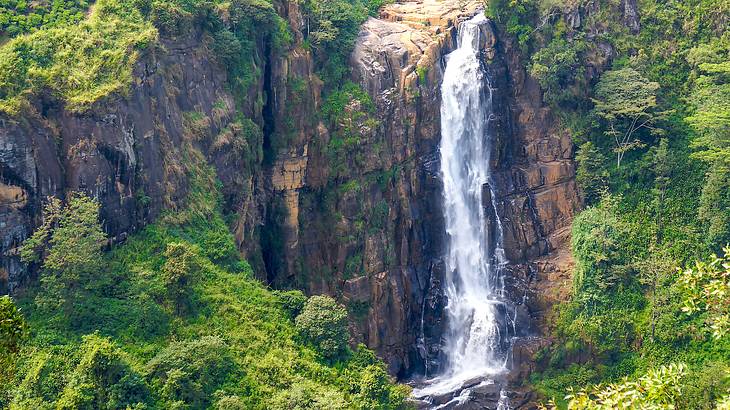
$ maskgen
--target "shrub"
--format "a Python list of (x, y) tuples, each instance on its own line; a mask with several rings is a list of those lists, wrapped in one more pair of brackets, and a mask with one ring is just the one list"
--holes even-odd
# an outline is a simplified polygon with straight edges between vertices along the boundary
[(307, 302), (307, 298), (300, 290), (290, 290), (288, 291), (275, 291), (275, 295), (279, 298), (279, 302), (282, 307), (289, 315), (294, 320), (301, 312)]
[(700, 312), (708, 313), (707, 324), (715, 339), (720, 339), (730, 332), (730, 247), (725, 247), (724, 252), (724, 257), (713, 257), (710, 262), (699, 261), (684, 270), (679, 279), (684, 296), (682, 310), (688, 314), (694, 314)]
[(15, 305), (9, 296), (0, 296), (0, 359), (6, 355), (17, 353), (20, 348), (21, 341), (27, 336), (28, 327), (19, 309)]
[(146, 366), (147, 377), (157, 384), (165, 399), (169, 403), (181, 402), (195, 408), (203, 408), (209, 406), (213, 394), (223, 383), (234, 369), (233, 359), (229, 346), (218, 336), (205, 336), (197, 340), (178, 342), (173, 342), (148, 362)]
[(9, 382), (14, 377), (16, 356), (21, 347), (21, 344), (28, 334), (28, 327), (20, 311), (15, 305), (9, 296), (0, 296), (0, 407), (4, 407), (6, 400), (6, 394), (10, 392), (5, 390), (10, 386)]
[(329, 296), (320, 295), (311, 297), (306, 303), (300, 315), (295, 318), (296, 328), (301, 337), (308, 343), (312, 344), (315, 348), (326, 360), (333, 361), (343, 358), (348, 349), (347, 314), (346, 309)]
[(724, 165), (719, 162), (713, 165), (705, 181), (700, 199), (700, 206), (698, 210), (698, 219), (703, 223), (707, 230), (706, 240), (709, 246), (717, 250), (721, 247), (730, 243), (730, 167)]
[(550, 42), (547, 47), (541, 49), (532, 56), (532, 63), (530, 67), (530, 74), (536, 78), (544, 91), (544, 98), (546, 102), (559, 105), (577, 100), (573, 87), (575, 82), (583, 77), (584, 69), (581, 58), (587, 47), (586, 42), (581, 39), (568, 42), (558, 38)]
[(192, 291), (192, 286), (197, 274), (201, 268), (197, 251), (194, 247), (187, 243), (183, 242), (168, 243), (164, 254), (166, 259), (162, 269), (168, 300), (174, 305), (175, 309), (178, 313), (182, 313), (189, 304)]
[(83, 109), (104, 96), (125, 90), (132, 80), (133, 67), (139, 56), (139, 51), (156, 40), (157, 32), (134, 7), (121, 1), (111, 0), (98, 0), (90, 16), (78, 24), (37, 31), (27, 36), (17, 37), (0, 47), (0, 111), (17, 114), (22, 106), (27, 103), (27, 96), (45, 89), (66, 102), (70, 109)]
[(575, 295), (586, 308), (595, 308), (597, 304), (605, 302), (606, 292), (614, 289), (626, 276), (627, 261), (625, 253), (625, 249), (622, 245), (628, 234), (627, 228), (616, 214), (616, 199), (609, 196), (603, 198), (599, 205), (587, 209), (574, 219), (572, 238), (572, 248), (576, 261), (576, 268), (573, 281)]
[(109, 339), (94, 335), (84, 336), (80, 351), (80, 360), (73, 371), (69, 376), (69, 381), (56, 404), (57, 409), (116, 409), (133, 407), (150, 401), (148, 388), (142, 377), (134, 371)]
[(313, 49), (319, 74), (327, 86), (339, 85), (348, 73), (347, 58), (353, 47), (361, 23), (368, 17), (368, 10), (361, 0), (305, 0), (302, 4), (303, 17), (307, 20), (306, 38)]
[(268, 408), (272, 410), (343, 410), (351, 408), (341, 393), (336, 390), (316, 384), (310, 381), (296, 382), (289, 388), (279, 392), (272, 398), (268, 404)]
[(162, 34), (169, 36), (175, 36), (189, 32), (192, 28), (192, 13), (183, 9), (180, 5), (170, 1), (162, 0), (152, 1), (151, 20), (155, 26), (159, 29)]
[(625, 380), (621, 383), (609, 384), (605, 386), (597, 386), (590, 390), (583, 390), (567, 397), (570, 401), (568, 408), (579, 410), (584, 409), (642, 408), (663, 409), (672, 409), (675, 402), (681, 395), (682, 380), (686, 375), (686, 367), (682, 364), (672, 364), (650, 371), (636, 381)]
[(578, 164), (576, 172), (576, 180), (582, 192), (586, 204), (592, 204), (598, 201), (603, 193), (607, 190), (607, 185), (608, 173), (605, 169), (605, 157), (595, 146), (592, 142), (588, 141), (581, 145), (576, 154), (576, 160)]

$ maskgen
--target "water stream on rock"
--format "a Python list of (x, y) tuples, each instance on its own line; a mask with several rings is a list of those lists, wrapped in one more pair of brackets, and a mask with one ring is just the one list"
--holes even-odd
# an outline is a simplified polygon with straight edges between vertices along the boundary
[(498, 215), (490, 164), (493, 139), (487, 129), (492, 116), (492, 90), (487, 76), (480, 62), (480, 25), (489, 23), (482, 12), (459, 26), (458, 48), (448, 55), (442, 86), (440, 155), (443, 184), (443, 206), (448, 246), (445, 261), (444, 293), (447, 299), (446, 313), (448, 326), (445, 330), (443, 352), (446, 357), (445, 369), (441, 375), (428, 381), (414, 392), (414, 397), (425, 397), (453, 392), (457, 394), (453, 400), (463, 400), (465, 383), (482, 377), (479, 383), (488, 382), (487, 376), (503, 373), (506, 369), (514, 323), (504, 302), (504, 283), (502, 274), (507, 264), (502, 242), (502, 225)]

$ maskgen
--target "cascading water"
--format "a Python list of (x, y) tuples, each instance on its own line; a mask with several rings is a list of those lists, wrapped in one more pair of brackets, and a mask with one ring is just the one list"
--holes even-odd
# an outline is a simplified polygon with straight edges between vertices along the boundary
[(506, 367), (512, 328), (506, 323), (510, 320), (504, 300), (504, 285), (502, 274), (507, 263), (502, 244), (502, 226), (496, 210), (495, 194), (490, 167), (490, 159), (493, 140), (488, 131), (492, 113), (492, 90), (480, 59), (480, 26), (488, 23), (485, 14), (481, 13), (459, 26), (458, 48), (447, 56), (442, 86), (440, 157), (444, 194), (443, 206), (448, 248), (445, 257), (446, 272), (444, 291), (447, 298), (446, 314), (448, 322), (443, 349), (447, 362), (443, 374), (427, 382), (426, 386), (413, 392), (417, 397), (453, 391), (466, 380), (503, 372)]

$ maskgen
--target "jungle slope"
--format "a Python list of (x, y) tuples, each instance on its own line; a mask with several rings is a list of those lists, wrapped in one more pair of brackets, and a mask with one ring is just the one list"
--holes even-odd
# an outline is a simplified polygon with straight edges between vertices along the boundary
[[(625, 403), (632, 393), (638, 395), (634, 405), (673, 405), (679, 408), (713, 408), (728, 391), (727, 369), (730, 362), (730, 336), (719, 330), (726, 326), (714, 319), (727, 320), (727, 294), (721, 290), (714, 297), (720, 312), (686, 307), (689, 299), (702, 303), (677, 269), (694, 267), (694, 261), (712, 261), (711, 253), (722, 255), (722, 247), (730, 241), (729, 115), (730, 89), (728, 74), (730, 4), (724, 1), (704, 0), (661, 2), (650, 0), (606, 2), (561, 2), (522, 0), (518, 2), (492, 1), (487, 9), (502, 30), (520, 43), (524, 64), (541, 85), (544, 98), (572, 136), (577, 148), (577, 177), (587, 208), (573, 220), (572, 249), (576, 262), (571, 300), (555, 308), (551, 329), (553, 342), (534, 357), (542, 371), (532, 376), (531, 383), (547, 398), (554, 398), (562, 408), (570, 388), (583, 388), (597, 383), (618, 382), (601, 400), (597, 395), (601, 388), (590, 392), (590, 400), (573, 396), (573, 408), (594, 408), (622, 396)], [(728, 289), (720, 262), (716, 262), (719, 289)], [(642, 382), (638, 384), (620, 384), (623, 377)]]

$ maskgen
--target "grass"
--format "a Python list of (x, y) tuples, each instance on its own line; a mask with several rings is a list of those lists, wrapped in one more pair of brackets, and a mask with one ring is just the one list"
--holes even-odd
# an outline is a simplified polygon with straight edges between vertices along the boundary
[(0, 111), (10, 114), (18, 114), (22, 106), (27, 104), (29, 96), (47, 89), (54, 97), (64, 100), (71, 110), (81, 110), (104, 96), (117, 92), (124, 92), (132, 82), (133, 67), (143, 50), (157, 40), (157, 31), (138, 11), (127, 2), (115, 0), (100, 0), (95, 5), (88, 18), (78, 24), (35, 31), (31, 34), (14, 38), (0, 48)]

